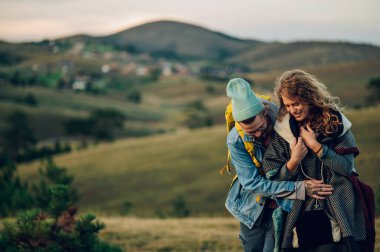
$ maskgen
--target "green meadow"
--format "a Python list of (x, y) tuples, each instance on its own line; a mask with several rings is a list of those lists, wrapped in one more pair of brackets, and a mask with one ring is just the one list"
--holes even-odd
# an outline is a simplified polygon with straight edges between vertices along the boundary
[[(183, 129), (161, 135), (121, 140), (91, 146), (84, 150), (78, 150), (68, 154), (56, 156), (54, 160), (59, 165), (67, 168), (75, 178), (75, 187), (81, 192), (81, 198), (79, 203), (80, 213), (91, 212), (96, 213), (99, 219), (106, 224), (106, 229), (101, 232), (101, 238), (119, 246), (125, 251), (242, 251), (238, 237), (239, 223), (224, 211), (223, 204), (232, 176), (227, 174), (220, 176), (219, 169), (225, 164), (226, 152), (225, 139), (226, 133), (223, 124), (212, 127), (193, 130)], [(379, 106), (357, 110), (347, 110), (346, 114), (353, 124), (353, 129), (361, 154), (356, 158), (356, 167), (360, 174), (360, 178), (376, 189), (380, 186), (380, 174), (376, 169), (380, 159), (378, 144), (380, 136), (376, 133), (380, 125)], [(170, 216), (172, 200), (179, 195), (183, 196), (191, 213), (191, 218), (174, 219)], [(31, 182), (36, 178), (39, 162), (19, 166), (19, 173), (23, 180)], [(131, 203), (131, 207), (128, 213), (123, 212), (123, 205), (127, 202)], [(377, 234), (376, 251), (380, 251), (380, 236)], [(380, 226), (377, 220), (377, 230)]]
[[(224, 125), (194, 130), (188, 130), (184, 129), (169, 133), (141, 138), (120, 140), (114, 142), (95, 145), (87, 149), (66, 154), (55, 157), (55, 162), (59, 165), (67, 168), (75, 178), (75, 184), (82, 196), (80, 203), (82, 209), (109, 214), (117, 214), (122, 212), (123, 203), (129, 201), (132, 205), (129, 215), (144, 217), (153, 217), (157, 212), (164, 213), (169, 212), (172, 200), (178, 195), (182, 195), (188, 204), (193, 216), (220, 216), (224, 215), (223, 202), (232, 176), (226, 174), (222, 176), (218, 173), (220, 168), (225, 164), (226, 154), (225, 138), (226, 134)], [(353, 124), (352, 129), (355, 135), (360, 151), (355, 164), (361, 179), (377, 189), (380, 185), (380, 174), (376, 169), (380, 159), (378, 144), (380, 137), (376, 132), (380, 125), (379, 115), (380, 107), (355, 110), (348, 110), (347, 115)], [(32, 181), (36, 177), (39, 163), (35, 163), (19, 166), (19, 172), (23, 179)]]

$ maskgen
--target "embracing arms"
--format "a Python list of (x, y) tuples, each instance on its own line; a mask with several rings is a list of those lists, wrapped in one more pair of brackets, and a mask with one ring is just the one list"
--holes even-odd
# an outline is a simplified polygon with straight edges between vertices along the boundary
[(273, 195), (279, 197), (285, 197), (289, 199), (299, 199), (303, 200), (305, 197), (305, 190), (308, 195), (319, 199), (324, 196), (331, 194), (332, 186), (324, 184), (319, 181), (309, 181), (306, 183), (303, 181), (272, 181), (264, 177), (260, 174), (259, 169), (254, 165), (250, 156), (246, 150), (243, 143), (233, 142), (226, 143), (227, 144), (231, 154), (232, 161), (235, 167), (240, 183), (244, 189), (253, 191), (264, 196), (269, 196)]

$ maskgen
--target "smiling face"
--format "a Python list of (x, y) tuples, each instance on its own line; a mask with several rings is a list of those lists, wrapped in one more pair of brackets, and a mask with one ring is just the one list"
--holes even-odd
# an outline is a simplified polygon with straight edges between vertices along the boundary
[(287, 96), (284, 95), (281, 97), (284, 105), (288, 113), (291, 115), (299, 122), (303, 121), (309, 117), (310, 106), (308, 104), (300, 102)]

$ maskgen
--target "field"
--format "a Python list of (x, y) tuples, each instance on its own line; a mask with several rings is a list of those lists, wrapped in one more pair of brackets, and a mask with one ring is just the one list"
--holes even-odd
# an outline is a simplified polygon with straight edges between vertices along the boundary
[[(146, 137), (138, 139), (128, 139), (93, 146), (87, 149), (55, 157), (56, 164), (66, 167), (75, 178), (75, 184), (82, 196), (80, 203), (80, 208), (97, 212), (114, 214), (121, 213), (123, 204), (127, 201), (133, 205), (129, 214), (146, 217), (155, 216), (159, 213), (166, 213), (170, 211), (171, 203), (176, 196), (182, 195), (188, 204), (193, 216), (223, 216), (223, 204), (231, 176), (226, 175), (220, 176), (218, 171), (225, 163), (226, 153), (224, 125), (196, 130), (180, 130), (162, 135)], [(361, 153), (356, 160), (356, 167), (362, 180), (368, 183), (376, 189), (380, 186), (380, 175), (377, 171), (377, 165), (380, 161), (378, 153), (379, 134), (375, 134), (380, 125), (379, 116), (380, 108), (369, 108), (360, 110), (351, 110), (347, 113), (353, 124), (353, 130)], [(19, 173), (24, 180), (33, 181), (37, 174), (39, 163), (35, 162), (30, 164), (19, 166)]]
[[(113, 143), (101, 144), (79, 151), (55, 157), (56, 164), (69, 168), (69, 172), (75, 176), (75, 185), (80, 191), (82, 195), (80, 202), (81, 213), (90, 211), (96, 213), (107, 226), (101, 233), (102, 238), (120, 246), (126, 251), (241, 251), (238, 235), (239, 223), (230, 216), (225, 216), (223, 204), (231, 176), (220, 176), (217, 171), (225, 163), (225, 130), (223, 126), (195, 130), (180, 130), (162, 135), (133, 139), (120, 140)], [(380, 125), (379, 115), (380, 107), (346, 111), (353, 124), (353, 130), (361, 152), (356, 161), (356, 167), (360, 174), (360, 178), (376, 189), (380, 186), (380, 174), (377, 169), (380, 158), (378, 154), (378, 144), (380, 136), (376, 132)], [(169, 217), (171, 203), (176, 195), (182, 195), (188, 204), (192, 218), (174, 219)], [(31, 181), (35, 178), (39, 164), (37, 163), (19, 166), (19, 173), (24, 180)], [(127, 216), (122, 215), (122, 205), (127, 201), (133, 205)], [(380, 235), (377, 235), (376, 251), (380, 251)], [(380, 221), (377, 219), (377, 231), (380, 226)]]
[(124, 218), (113, 217), (111, 218), (101, 218), (108, 228), (102, 233), (102, 237), (114, 244), (117, 244), (126, 251), (220, 251), (241, 251), (238, 237), (239, 223), (231, 218), (199, 218), (177, 219), (146, 219)]
[[(239, 228), (239, 223), (235, 220), (231, 218), (200, 218), (178, 219), (169, 219), (165, 220), (155, 219), (146, 219), (124, 218), (113, 217), (109, 218), (105, 217), (100, 219), (106, 224), (107, 228), (100, 236), (114, 244), (117, 244), (126, 251), (136, 252), (139, 251), (200, 251), (225, 251), (233, 252), (243, 251), (238, 238)], [(378, 232), (376, 239), (375, 252), (380, 251), (380, 236)], [(380, 220), (376, 220), (377, 231), (380, 227)]]
[[(239, 223), (233, 218), (229, 216), (224, 217), (204, 218), (167, 219), (126, 217), (114, 216), (101, 216), (97, 219), (105, 224), (106, 228), (100, 232), (100, 238), (104, 240), (120, 247), (123, 251), (134, 252), (138, 252), (142, 251), (147, 252), (159, 251), (161, 252), (188, 251), (207, 252), (205, 251), (232, 252), (238, 252), (243, 251), (238, 238), (239, 230)], [(375, 252), (380, 252), (380, 235), (377, 231), (375, 247)], [(376, 219), (376, 230), (380, 229), (380, 219)], [(0, 222), (0, 229), (3, 227)]]

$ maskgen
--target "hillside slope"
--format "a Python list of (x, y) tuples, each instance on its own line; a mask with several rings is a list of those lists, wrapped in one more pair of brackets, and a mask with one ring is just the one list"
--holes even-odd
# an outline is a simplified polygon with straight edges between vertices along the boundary
[(380, 47), (363, 44), (357, 44), (337, 42), (295, 42), (293, 43), (263, 43), (256, 47), (229, 59), (229, 62), (234, 63), (244, 64), (250, 67), (255, 71), (266, 71), (276, 69), (287, 69), (299, 67), (325, 66), (340, 63), (359, 62), (363, 61), (376, 60), (380, 59)]
[[(103, 144), (89, 149), (60, 156), (55, 159), (59, 165), (67, 167), (75, 177), (75, 184), (82, 194), (80, 206), (86, 209), (109, 213), (119, 213), (125, 201), (132, 203), (132, 214), (140, 216), (153, 216), (158, 213), (169, 213), (172, 200), (178, 195), (183, 195), (194, 215), (224, 215), (223, 204), (232, 176), (220, 176), (218, 171), (225, 163), (226, 156), (225, 135), (225, 126), (220, 126), (193, 131), (182, 131), (170, 134), (139, 139), (122, 140), (109, 144)], [(380, 108), (368, 109), (348, 112), (348, 116), (353, 123), (353, 130), (361, 152), (356, 161), (356, 166), (361, 178), (376, 189), (380, 184), (380, 174), (376, 171), (380, 158), (378, 147), (380, 136), (375, 133), (380, 125), (379, 114)], [(36, 177), (38, 164), (22, 165), (19, 170), (23, 178), (31, 181)]]
[[(380, 47), (367, 44), (357, 44), (346, 42), (336, 42), (308, 41), (288, 43), (268, 42), (263, 41), (242, 39), (192, 24), (174, 21), (161, 20), (163, 21), (150, 22), (105, 36), (96, 37), (83, 34), (62, 38), (56, 40), (65, 50), (75, 46), (76, 42), (82, 42), (90, 48), (101, 48), (105, 50), (127, 51), (131, 53), (148, 53), (154, 57), (179, 60), (184, 63), (189, 63), (193, 60), (200, 61), (210, 61), (214, 66), (220, 64), (234, 66), (239, 65), (256, 72), (262, 72), (274, 70), (280, 70), (298, 67), (306, 67), (323, 66), (341, 63), (349, 63), (376, 60), (380, 58)], [(0, 43), (0, 54), (3, 47), (7, 47), (5, 43)], [(22, 48), (26, 45), (17, 44)]]
[(242, 51), (258, 43), (257, 41), (246, 41), (231, 37), (221, 33), (211, 31), (202, 27), (189, 24), (171, 21), (158, 21), (144, 24), (103, 38), (107, 41), (121, 45), (125, 44), (133, 46), (139, 51), (158, 52), (170, 54), (191, 58), (216, 59), (221, 59)]

